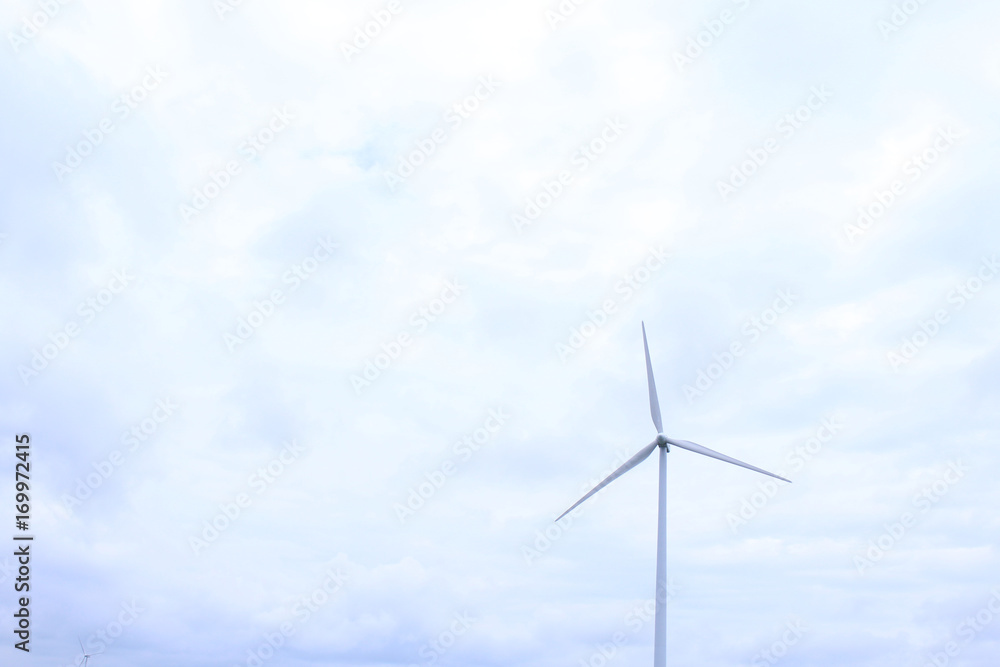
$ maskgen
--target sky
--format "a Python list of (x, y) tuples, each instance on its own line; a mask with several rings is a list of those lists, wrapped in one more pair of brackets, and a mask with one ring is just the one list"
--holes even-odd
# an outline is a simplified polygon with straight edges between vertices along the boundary
[[(674, 447), (667, 457), (668, 665), (986, 667), (1000, 650), (1000, 488), (995, 483), (1000, 457), (1000, 238), (996, 159), (1000, 129), (1000, 6), (990, 2), (725, 0), (699, 3), (397, 0), (362, 2), (15, 0), (2, 4), (0, 177), (0, 424), (4, 538), (0, 567), (3, 665), (79, 666), (82, 642), (93, 666), (647, 666), (652, 660), (658, 466), (650, 459), (557, 523), (554, 518), (657, 435), (649, 414), (641, 324), (645, 323), (666, 435), (699, 443), (792, 479), (790, 485)], [(30, 535), (29, 653), (15, 648), (14, 615), (21, 607), (14, 537)], [(16, 451), (30, 459), (28, 527), (16, 528)]]

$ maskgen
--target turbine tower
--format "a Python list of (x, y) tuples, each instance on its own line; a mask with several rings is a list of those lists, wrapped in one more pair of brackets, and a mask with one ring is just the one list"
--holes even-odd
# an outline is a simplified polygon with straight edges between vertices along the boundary
[(645, 331), (644, 322), (642, 328), (651, 416), (657, 431), (656, 439), (640, 451), (590, 491), (559, 517), (557, 521), (609, 484), (648, 458), (655, 448), (659, 448), (659, 475), (658, 516), (654, 645), (654, 667), (666, 667), (666, 599), (667, 589), (666, 566), (666, 458), (671, 445), (758, 472), (788, 482), (785, 478), (743, 462), (690, 441), (673, 439), (664, 435), (659, 405)]

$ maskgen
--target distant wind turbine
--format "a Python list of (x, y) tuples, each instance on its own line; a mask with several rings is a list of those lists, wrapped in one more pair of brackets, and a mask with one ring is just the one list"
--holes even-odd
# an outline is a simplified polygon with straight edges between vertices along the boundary
[(651, 415), (658, 434), (656, 439), (640, 451), (590, 491), (559, 517), (557, 521), (616, 479), (641, 463), (658, 447), (660, 448), (659, 465), (659, 490), (655, 608), (654, 667), (666, 667), (666, 593), (667, 589), (666, 566), (666, 456), (671, 445), (745, 468), (788, 482), (789, 480), (692, 442), (670, 438), (664, 435), (644, 324), (642, 326)]
[(87, 667), (88, 663), (90, 657), (92, 657), (96, 655), (100, 655), (103, 651), (95, 653), (88, 654), (82, 643), (82, 641), (78, 636), (78, 641), (80, 645), (84, 660), (82, 667)]

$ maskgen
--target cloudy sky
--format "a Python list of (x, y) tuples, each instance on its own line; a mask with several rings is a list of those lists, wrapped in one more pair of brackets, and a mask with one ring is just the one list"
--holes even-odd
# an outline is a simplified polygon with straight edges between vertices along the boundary
[(15, 535), (14, 436), (30, 433), (31, 654), (13, 648), (16, 564), (11, 540), (0, 558), (3, 664), (80, 665), (80, 638), (99, 666), (636, 666), (652, 662), (657, 470), (649, 460), (556, 524), (558, 514), (655, 436), (648, 409), (640, 323), (645, 321), (667, 435), (695, 441), (793, 479), (791, 486), (678, 449), (668, 456), (668, 665), (993, 665), (1000, 646), (999, 466), (1000, 462), (1000, 240), (996, 158), (1000, 128), (1000, 7), (990, 2), (570, 2), (163, 0), (13, 0), (3, 5), (0, 237), (2, 500), (8, 540)]

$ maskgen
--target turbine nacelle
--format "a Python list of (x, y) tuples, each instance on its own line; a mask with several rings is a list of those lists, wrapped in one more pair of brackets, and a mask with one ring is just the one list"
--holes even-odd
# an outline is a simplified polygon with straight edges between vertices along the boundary
[(82, 641), (78, 636), (78, 642), (80, 645), (83, 656), (83, 667), (88, 667), (88, 663), (90, 658), (103, 653), (103, 651), (95, 653), (87, 653), (82, 643)]

